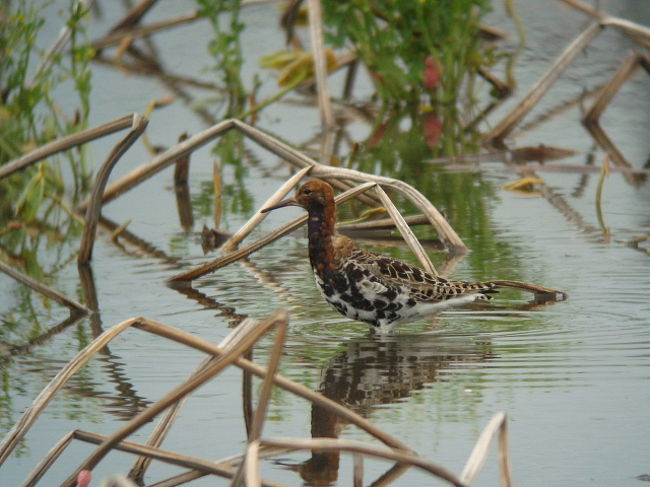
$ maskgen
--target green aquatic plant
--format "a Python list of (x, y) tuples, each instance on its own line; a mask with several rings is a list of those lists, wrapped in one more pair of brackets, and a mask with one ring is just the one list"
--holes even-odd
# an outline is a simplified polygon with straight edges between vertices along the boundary
[[(2, 12), (3, 20), (0, 24), (0, 166), (52, 140), (87, 128), (87, 121), (90, 108), (91, 73), (88, 65), (94, 53), (87, 43), (84, 24), (88, 13), (81, 2), (71, 0), (67, 8), (54, 17), (50, 14), (51, 2), (7, 2)], [(78, 234), (82, 228), (79, 217), (71, 210), (88, 189), (90, 172), (87, 166), (87, 159), (83, 146), (49, 158), (0, 180), (0, 257), (21, 267), (34, 277), (38, 278), (48, 274), (62, 262), (67, 261), (74, 250), (65, 245), (68, 236)], [(39, 47), (39, 41), (45, 22), (53, 22), (62, 19), (70, 36), (64, 50), (51, 49), (46, 52)], [(38, 256), (44, 246), (55, 246), (59, 249), (50, 269), (42, 269)], [(56, 99), (60, 92), (70, 87), (77, 97), (78, 105), (71, 99), (66, 99), (65, 105)]]
[[(240, 2), (235, 0), (197, 0), (198, 8), (198, 14), (207, 19), (212, 27), (214, 36), (208, 43), (208, 50), (214, 61), (214, 66), (210, 69), (216, 73), (227, 96), (227, 105), (224, 114), (219, 114), (221, 118), (237, 117), (243, 112), (246, 101), (246, 92), (241, 77), (241, 69), (243, 58), (241, 50), (240, 35), (245, 26), (239, 19), (240, 9)], [(227, 12), (230, 16), (228, 20), (224, 20)]]
[[(45, 8), (50, 5), (29, 1), (25, 2), (8, 2), (2, 14), (4, 18), (0, 28), (0, 165), (56, 138), (86, 128), (91, 87), (91, 75), (88, 64), (94, 53), (85, 41), (83, 25), (87, 12), (80, 2), (71, 1), (67, 11), (63, 13), (70, 36), (69, 55), (55, 52), (42, 52), (38, 46), (38, 37), (45, 22)], [(65, 188), (62, 168), (58, 161), (66, 157), (74, 177), (74, 196), (83, 190), (88, 176), (83, 150), (68, 152), (58, 158), (54, 158), (0, 181), (0, 191), (3, 195), (0, 204), (0, 222), (15, 218), (31, 223), (60, 212), (69, 213), (69, 208), (64, 201)], [(73, 84), (79, 99), (79, 107), (70, 114), (56, 102), (55, 90), (69, 83)]]
[(328, 29), (327, 39), (336, 46), (351, 48), (369, 71), (380, 99), (389, 104), (415, 104), (422, 103), (433, 106), (455, 103), (467, 78), (475, 75), (479, 67), (493, 62), (494, 54), (491, 49), (482, 45), (479, 36), (479, 21), (489, 8), (490, 2), (486, 0), (410, 0), (399, 2), (388, 1), (352, 0), (345, 2), (324, 2), (325, 19)]

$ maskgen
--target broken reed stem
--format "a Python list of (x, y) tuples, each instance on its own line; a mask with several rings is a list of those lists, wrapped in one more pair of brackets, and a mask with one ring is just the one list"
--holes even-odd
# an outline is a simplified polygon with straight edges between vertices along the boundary
[[(299, 227), (307, 221), (307, 215), (305, 214), (295, 219), (260, 239), (240, 249), (213, 260), (197, 267), (173, 276), (166, 282), (173, 287), (189, 282), (238, 260), (258, 250), (268, 244)], [(344, 202), (369, 189), (375, 185), (374, 183), (366, 183), (339, 195), (335, 200), (337, 204)]]
[(307, 0), (310, 36), (313, 53), (313, 57), (318, 99), (321, 116), (321, 121), (325, 130), (329, 131), (334, 128), (334, 120), (331, 103), (330, 95), (327, 82), (327, 64), (323, 32), (323, 18), (320, 0)]
[(10, 175), (17, 171), (43, 159), (58, 153), (85, 143), (105, 136), (127, 128), (133, 126), (133, 114), (131, 114), (83, 131), (55, 140), (24, 155), (0, 167), (0, 179)]
[(501, 487), (511, 487), (511, 476), (507, 436), (507, 415), (501, 412), (494, 415), (484, 429), (476, 442), (474, 447), (466, 463), (460, 476), (461, 481), (467, 485), (471, 485), (482, 468), (488, 455), (488, 450), (492, 440), (498, 431), (499, 435), (499, 447), (500, 469)]
[(19, 282), (31, 288), (49, 298), (70, 309), (71, 314), (84, 314), (91, 313), (89, 309), (83, 305), (67, 297), (61, 293), (41, 283), (17, 270), (1, 261), (0, 262), (0, 271), (4, 272)]
[[(285, 311), (276, 311), (273, 315), (259, 323), (257, 327), (252, 329), (235, 347), (221, 355), (219, 360), (171, 391), (139, 414), (103, 442), (80, 466), (62, 485), (68, 487), (72, 487), (75, 483), (77, 476), (81, 470), (92, 470), (109, 452), (115, 444), (119, 442), (148, 422), (160, 413), (209, 380), (233, 363), (244, 353), (249, 349), (273, 326), (280, 322), (289, 320)], [(183, 334), (173, 333), (178, 336)]]
[(431, 461), (411, 452), (401, 450), (389, 449), (364, 442), (352, 440), (345, 440), (329, 438), (274, 438), (260, 440), (260, 445), (265, 447), (282, 448), (290, 451), (301, 450), (307, 450), (325, 452), (345, 452), (357, 453), (399, 462), (417, 467), (458, 487), (464, 487), (468, 485), (446, 469)]
[[(189, 176), (189, 172), (190, 158), (191, 154), (186, 154), (176, 159), (174, 167), (174, 183), (175, 187), (187, 185)], [(180, 135), (178, 139), (178, 143), (181, 143), (188, 139), (188, 135), (186, 131)]]
[[(347, 422), (355, 425), (388, 446), (409, 451), (408, 447), (399, 440), (377, 428), (364, 418), (351, 410), (300, 384), (292, 381), (276, 373), (273, 379), (275, 385), (320, 406), (338, 416)], [(214, 345), (208, 342), (188, 333), (151, 320), (142, 319), (135, 322), (137, 328), (174, 340), (206, 353), (219, 356), (224, 352)], [(241, 357), (233, 363), (238, 367), (263, 379), (267, 373), (265, 368)]]
[[(5, 461), (36, 420), (42, 411), (53, 397), (67, 382), (72, 375), (87, 363), (89, 359), (122, 332), (132, 326), (143, 331), (169, 339), (215, 356), (224, 354), (221, 349), (188, 333), (145, 318), (132, 318), (116, 325), (105, 331), (82, 350), (60, 371), (40, 393), (5, 437), (0, 444), (0, 466)], [(408, 452), (409, 448), (397, 439), (379, 429), (353, 411), (300, 384), (296, 383), (277, 374), (272, 379), (276, 385), (329, 411), (351, 424), (355, 425), (388, 446)], [(263, 379), (267, 374), (266, 369), (243, 358), (237, 356), (233, 364)], [(185, 478), (196, 478), (194, 473), (190, 472), (178, 476)]]
[(520, 122), (539, 101), (579, 53), (598, 35), (602, 28), (599, 22), (593, 22), (567, 46), (551, 67), (537, 82), (530, 91), (507, 116), (502, 119), (483, 139), (490, 141), (499, 141), (506, 137)]
[[(101, 200), (105, 204), (149, 178), (174, 163), (180, 158), (194, 151), (230, 129), (234, 126), (233, 120), (227, 120), (219, 123), (210, 128), (191, 137), (185, 141), (172, 147), (164, 152), (155, 157), (148, 163), (140, 166), (107, 187)], [(85, 209), (88, 205), (88, 199), (78, 205), (78, 209)]]
[[(226, 252), (231, 251), (236, 248), (239, 244), (268, 214), (258, 211), (232, 236), (221, 246), (221, 250)], [(312, 166), (307, 166), (296, 173), (279, 188), (274, 193), (261, 207), (263, 209), (274, 205), (284, 198), (312, 168)]]
[(97, 226), (102, 204), (101, 199), (109, 177), (115, 165), (123, 155), (140, 136), (147, 127), (148, 121), (146, 118), (138, 114), (133, 114), (132, 119), (132, 128), (124, 138), (114, 146), (109, 155), (97, 174), (86, 212), (84, 232), (82, 238), (78, 258), (78, 264), (85, 265), (91, 260)]
[[(273, 384), (273, 378), (277, 371), (281, 357), (285, 342), (288, 325), (288, 321), (283, 321), (277, 325), (274, 343), (267, 368), (267, 372), (262, 385), (257, 407), (254, 412), (252, 424), (248, 438), (248, 447), (245, 452), (244, 461), (240, 463), (236, 475), (232, 478), (231, 487), (238, 487), (241, 483), (245, 471), (246, 473), (247, 485), (259, 485), (259, 471), (258, 467), (252, 474), (249, 469), (244, 466), (252, 462), (257, 465), (258, 448), (259, 446), (258, 441), (261, 436)], [(251, 453), (253, 449), (253, 445), (256, 445), (254, 453)], [(255, 475), (255, 479), (251, 478), (251, 475)], [(255, 456), (250, 457), (251, 454)]]
[[(168, 464), (197, 470), (206, 474), (211, 474), (230, 479), (235, 471), (234, 467), (221, 463), (212, 462), (200, 458), (167, 451), (128, 441), (121, 441), (114, 446), (116, 450), (139, 455), (145, 455), (150, 458)], [(45, 464), (51, 465), (70, 442), (74, 439), (92, 444), (99, 445), (107, 440), (109, 436), (79, 430), (75, 430), (67, 435), (58, 442), (57, 446), (61, 451), (52, 449), (38, 466), (45, 467)], [(22, 487), (32, 487), (42, 476), (48, 468), (39, 468), (33, 471), (25, 482)], [(264, 480), (262, 485), (269, 487), (286, 487), (285, 485), (276, 482)]]
[[(171, 407), (167, 409), (152, 432), (146, 446), (157, 448), (161, 445), (171, 428), (178, 414), (185, 403), (189, 396), (186, 396)], [(249, 328), (253, 328), (258, 326), (258, 321), (251, 319), (245, 319), (217, 345), (225, 352), (228, 351), (238, 344), (243, 337), (247, 336), (250, 331)], [(129, 473), (129, 477), (143, 483), (144, 476), (151, 462), (151, 458), (147, 457), (140, 457), (135, 462)], [(201, 362), (195, 371), (191, 374), (190, 378), (198, 374), (220, 358), (214, 356), (208, 358)]]
[[(176, 199), (178, 213), (181, 226), (185, 231), (190, 231), (194, 224), (194, 219), (192, 209), (189, 184), (188, 185), (190, 162), (190, 155), (189, 153), (176, 161), (174, 168), (174, 191)], [(183, 142), (188, 136), (186, 132), (179, 136), (178, 143)]]
[(375, 190), (384, 206), (395, 223), (405, 241), (428, 273), (438, 276), (437, 272), (425, 251), (417, 238), (388, 196), (381, 187), (382, 186), (376, 185)]

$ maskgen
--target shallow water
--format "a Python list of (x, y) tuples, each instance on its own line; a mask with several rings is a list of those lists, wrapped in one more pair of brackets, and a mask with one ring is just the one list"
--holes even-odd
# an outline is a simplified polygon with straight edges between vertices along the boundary
[[(132, 254), (112, 244), (105, 232), (97, 241), (92, 266), (100, 313), (94, 318), (66, 324), (67, 312), (46, 302), (1, 274), (3, 342), (20, 345), (61, 323), (52, 333), (3, 364), (0, 433), (5, 433), (53, 375), (100, 331), (131, 317), (145, 315), (218, 344), (242, 316), (265, 317), (277, 308), (286, 308), (292, 316), (280, 373), (351, 407), (422, 455), (458, 474), (480, 432), (495, 412), (508, 412), (514, 481), (520, 485), (642, 486), (638, 476), (649, 473), (650, 413), (650, 262), (647, 251), (631, 248), (622, 241), (650, 233), (649, 184), (631, 187), (618, 171), (605, 181), (603, 209), (613, 239), (607, 244), (601, 236), (594, 205), (598, 174), (539, 172), (556, 198), (509, 193), (500, 187), (517, 176), (494, 162), (452, 174), (424, 164), (413, 171), (413, 178), (444, 190), (454, 187), (467, 191), (467, 201), (483, 203), (481, 220), (474, 218), (476, 208), (454, 206), (454, 200), (435, 193), (428, 196), (447, 214), (472, 251), (449, 271), (459, 279), (522, 279), (567, 291), (568, 301), (545, 306), (534, 305), (522, 294), (504, 292), (491, 305), (452, 311), (402, 327), (396, 336), (369, 336), (365, 325), (347, 320), (328, 308), (316, 290), (308, 265), (304, 235), (296, 232), (242, 261), (196, 281), (194, 292), (183, 293), (166, 287), (163, 281), (179, 271), (206, 261), (197, 235), (180, 229), (169, 170), (108, 205), (103, 214), (119, 223), (132, 218), (129, 230), (169, 256)], [(54, 400), (1, 471), (2, 485), (17, 485), (59, 438), (75, 428), (107, 434), (187, 377), (204, 357), (179, 345), (130, 329), (87, 365)], [(240, 372), (230, 369), (192, 395), (164, 446), (169, 450), (215, 459), (242, 452), (245, 443)], [(538, 78), (560, 50), (583, 28), (585, 18), (563, 6), (517, 1), (528, 35), (528, 44), (517, 64), (518, 95), (492, 114), (493, 125)], [(642, 168), (648, 156), (648, 78), (641, 71), (623, 89), (605, 115), (603, 124), (635, 168)], [(231, 196), (242, 190), (231, 166), (223, 170), (228, 189), (223, 227), (235, 232), (287, 176), (287, 169), (277, 169), (277, 158), (247, 141), (249, 155), (243, 189), (246, 199)], [(632, 42), (607, 30), (567, 73), (529, 117), (530, 121), (572, 96), (605, 80)], [(264, 432), (264, 437), (324, 435), (366, 440), (370, 437), (285, 392), (275, 390)], [(121, 76), (117, 70), (95, 67), (91, 125), (143, 109), (149, 100), (166, 93), (164, 87), (149, 79)], [(348, 485), (352, 474), (351, 457), (318, 457), (306, 453), (283, 456), (281, 463), (265, 462), (262, 474), (292, 486), (302, 483)], [(577, 108), (517, 137), (517, 146), (545, 144), (575, 149), (580, 153), (562, 162), (583, 165), (592, 149), (598, 166), (604, 158), (578, 120)], [(263, 113), (258, 125), (297, 145), (314, 136), (320, 124), (317, 110), (286, 103)], [(160, 35), (161, 48), (171, 58), (174, 71), (198, 72), (209, 62), (196, 48), (210, 33), (203, 23)], [(153, 141), (172, 145), (181, 131), (196, 132), (205, 127), (188, 108), (177, 102), (152, 116), (148, 135)], [(265, 50), (281, 49), (283, 41), (268, 21), (269, 5), (244, 9), (243, 20), (271, 39)], [(190, 186), (193, 195), (200, 195), (211, 178), (212, 155), (204, 148), (193, 156)], [(75, 444), (40, 483), (55, 486), (91, 449)], [(49, 279), (59, 291), (83, 300), (74, 258)], [(649, 24), (650, 14), (639, 2), (600, 2), (606, 10)], [(125, 454), (111, 454), (96, 471), (96, 478), (129, 470), (133, 459)], [(149, 159), (145, 149), (137, 143), (115, 169), (115, 178)], [(300, 213), (289, 209), (272, 213), (252, 239)], [(430, 486), (430, 477), (411, 468), (400, 476), (397, 485)], [(495, 454), (491, 455), (476, 485), (495, 485), (498, 475)], [(364, 464), (366, 484), (383, 475), (392, 465), (370, 460)], [(273, 337), (264, 337), (254, 349), (255, 361), (266, 364)], [(255, 68), (259, 44), (244, 35), (248, 71)], [(196, 203), (194, 232), (211, 222), (210, 203), (204, 213)], [(351, 138), (365, 140), (371, 128), (357, 121), (348, 126)], [(91, 145), (94, 158), (100, 162), (117, 137)], [(152, 481), (179, 470), (155, 464), (146, 480)], [(151, 21), (171, 16), (175, 7), (164, 3), (152, 11)], [(498, 10), (487, 19), (489, 24), (515, 32)], [(412, 259), (404, 246), (383, 247), (380, 251)], [(57, 248), (44, 249), (41, 262), (57, 262)], [(131, 438), (145, 443), (151, 426)], [(445, 262), (446, 253), (433, 253), (437, 266)], [(69, 241), (60, 251), (75, 249), (79, 241)], [(192, 485), (214, 485), (205, 478)]]

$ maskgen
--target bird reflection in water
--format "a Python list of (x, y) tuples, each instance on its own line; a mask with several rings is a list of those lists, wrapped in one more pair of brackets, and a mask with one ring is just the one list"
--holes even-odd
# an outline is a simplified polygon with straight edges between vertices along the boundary
[[(471, 368), (494, 358), (490, 343), (470, 337), (444, 337), (440, 335), (398, 335), (394, 336), (371, 336), (341, 344), (346, 349), (333, 358), (324, 370), (319, 393), (348, 407), (365, 417), (369, 416), (375, 407), (395, 403), (410, 396), (415, 392), (439, 381), (442, 373), (453, 365), (455, 374), (461, 374), (463, 367)], [(334, 452), (312, 452), (311, 458), (298, 465), (283, 464), (298, 472), (306, 485), (315, 486), (326, 486), (337, 485), (340, 453)], [(329, 411), (313, 404), (311, 414), (311, 437), (323, 437), (338, 438), (347, 423)], [(375, 486), (388, 484), (408, 468), (396, 464), (371, 484)]]

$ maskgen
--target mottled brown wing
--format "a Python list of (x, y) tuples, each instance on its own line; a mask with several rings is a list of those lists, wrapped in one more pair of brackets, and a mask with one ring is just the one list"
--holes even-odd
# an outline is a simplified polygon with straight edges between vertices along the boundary
[(471, 293), (490, 293), (497, 292), (494, 285), (490, 283), (457, 281), (449, 280), (430, 274), (404, 261), (365, 250), (359, 247), (349, 256), (362, 271), (367, 272), (381, 280), (385, 286), (404, 286), (410, 288), (412, 295), (420, 301), (440, 301)]

